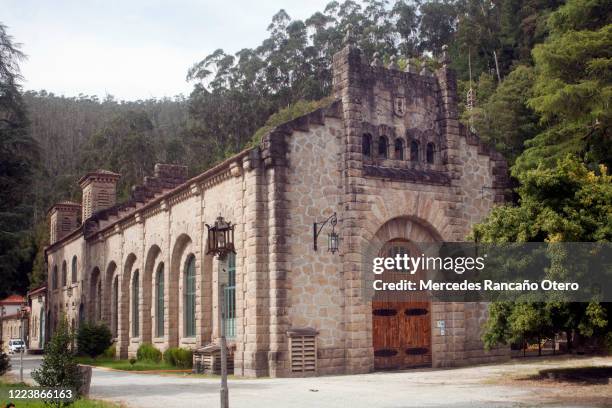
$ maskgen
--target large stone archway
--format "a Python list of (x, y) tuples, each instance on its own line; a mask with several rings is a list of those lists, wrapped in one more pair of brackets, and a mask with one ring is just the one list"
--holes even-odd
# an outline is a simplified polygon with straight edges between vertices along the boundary
[[(372, 301), (372, 345), (374, 357), (374, 370), (403, 369), (428, 366), (432, 366), (432, 304), (426, 293), (417, 293), (408, 297), (378, 291)], [(418, 244), (438, 242), (441, 240), (440, 234), (430, 225), (411, 217), (406, 216), (390, 219), (378, 229), (371, 244), (378, 257), (394, 257), (399, 254), (408, 254), (417, 255), (421, 248)], [(403, 271), (387, 271), (381, 276), (383, 280), (395, 281), (406, 278)], [(423, 272), (419, 271), (414, 276), (418, 276)]]

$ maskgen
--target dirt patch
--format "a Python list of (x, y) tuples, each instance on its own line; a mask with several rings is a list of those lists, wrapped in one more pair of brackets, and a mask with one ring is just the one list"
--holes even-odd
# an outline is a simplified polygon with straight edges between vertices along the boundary
[(555, 368), (540, 370), (536, 379), (546, 379), (564, 382), (580, 383), (585, 385), (594, 384), (600, 384), (604, 385), (609, 384), (612, 377), (612, 366), (604, 366), (596, 367), (592, 366), (588, 367)]
[(581, 367), (547, 368), (528, 374), (523, 373), (507, 376), (496, 382), (500, 384), (533, 389), (533, 394), (528, 398), (529, 402), (540, 405), (563, 403), (582, 406), (599, 407), (612, 407), (612, 384), (609, 379), (612, 375), (612, 366), (595, 367), (587, 366)]

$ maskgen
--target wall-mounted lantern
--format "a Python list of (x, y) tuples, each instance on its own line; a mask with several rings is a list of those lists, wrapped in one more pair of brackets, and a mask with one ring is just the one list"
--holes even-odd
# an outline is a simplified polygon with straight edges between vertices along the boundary
[(234, 225), (230, 222), (226, 222), (222, 216), (219, 216), (216, 220), (213, 226), (206, 225), (208, 229), (208, 245), (207, 254), (211, 254), (219, 256), (222, 260), (228, 253), (235, 253), (234, 240)]
[(331, 216), (327, 218), (324, 222), (320, 223), (314, 222), (313, 225), (313, 247), (316, 252), (318, 250), (317, 241), (320, 234), (324, 226), (329, 222), (332, 228), (330, 233), (328, 233), (328, 252), (331, 252), (333, 254), (338, 251), (340, 238), (338, 233), (334, 230), (337, 223), (337, 214), (334, 212)]

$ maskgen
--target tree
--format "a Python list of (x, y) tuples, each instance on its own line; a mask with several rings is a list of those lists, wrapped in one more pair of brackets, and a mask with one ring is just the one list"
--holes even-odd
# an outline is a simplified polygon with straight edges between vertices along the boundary
[[(45, 355), (40, 367), (32, 372), (32, 378), (42, 387), (55, 387), (75, 390), (73, 392), (78, 392), (81, 382), (77, 364), (75, 358), (75, 351), (73, 347), (74, 339), (74, 335), (70, 330), (67, 320), (63, 317), (60, 321), (51, 339), (45, 349)], [(54, 406), (60, 407), (69, 405), (69, 403), (65, 403), (58, 401), (54, 401)]]
[(31, 188), (35, 165), (38, 160), (38, 146), (28, 134), (28, 120), (21, 93), (19, 63), (25, 56), (7, 32), (6, 27), (0, 23), (0, 189), (1, 193), (0, 198), (0, 279), (4, 284), (0, 286), (0, 298), (14, 291), (24, 292), (28, 285), (27, 274), (31, 265), (32, 256), (28, 230), (31, 226), (32, 206)]
[(612, 77), (610, 73), (612, 66), (612, 12), (606, 0), (569, 0), (564, 6), (552, 13), (549, 19), (550, 35), (545, 43), (537, 45), (533, 51), (537, 76), (534, 88), (534, 95), (528, 103), (540, 116), (545, 129), (527, 143), (527, 149), (518, 159), (513, 169), (514, 175), (543, 163), (548, 166), (554, 166), (557, 160), (569, 153), (579, 155), (588, 163), (594, 166), (602, 162), (608, 166), (612, 165), (612, 137), (610, 131), (612, 120), (610, 105), (612, 98)]
[[(520, 197), (518, 206), (497, 206), (484, 221), (474, 227), (474, 232), (482, 242), (609, 242), (612, 238), (612, 177), (608, 174), (606, 166), (601, 165), (598, 172), (590, 170), (576, 157), (568, 155), (553, 168), (542, 166), (520, 174), (518, 193)], [(611, 329), (612, 304), (600, 303), (595, 298), (589, 303), (572, 303), (558, 302), (536, 303), (527, 301), (514, 303), (493, 303), (489, 309), (489, 318), (482, 338), (487, 347), (514, 341), (524, 336), (528, 338), (540, 338), (544, 335), (564, 331), (569, 334), (576, 333), (591, 337), (605, 336)], [(553, 278), (566, 263), (568, 253), (551, 253), (551, 267), (547, 273)]]
[(533, 137), (539, 130), (538, 117), (528, 104), (528, 100), (533, 94), (532, 89), (535, 79), (533, 68), (525, 65), (519, 65), (505, 77), (499, 86), (490, 93), (493, 84), (492, 77), (483, 74), (477, 86), (477, 100), (482, 101), (471, 111), (466, 111), (462, 118), (464, 123), (473, 125), (483, 140), (493, 146), (512, 164), (516, 158), (523, 150), (524, 143)]

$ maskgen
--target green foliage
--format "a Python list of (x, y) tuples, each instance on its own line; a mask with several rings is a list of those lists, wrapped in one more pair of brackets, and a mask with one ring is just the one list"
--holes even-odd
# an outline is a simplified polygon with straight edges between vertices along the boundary
[(110, 359), (114, 359), (116, 356), (116, 346), (117, 345), (113, 344), (112, 345), (105, 349), (102, 355), (103, 358)]
[(590, 170), (575, 157), (568, 156), (562, 160), (558, 160), (556, 168), (539, 167), (520, 174), (518, 193), (520, 197), (520, 206), (497, 206), (483, 223), (474, 227), (475, 234), (484, 242), (581, 242), (610, 241), (612, 237), (612, 178), (605, 167), (601, 166), (598, 173)]
[(31, 187), (36, 166), (39, 160), (39, 148), (28, 132), (29, 123), (21, 92), (19, 63), (25, 56), (7, 32), (5, 26), (0, 23), (0, 192), (0, 282), (0, 299), (13, 292), (24, 293), (28, 286), (27, 275), (32, 266), (33, 250), (32, 241), (28, 233), (31, 225), (33, 195)]
[(0, 376), (4, 375), (11, 367), (10, 362), (10, 360), (8, 356), (3, 350), (2, 338), (1, 340), (0, 338)]
[(104, 324), (99, 324), (99, 325), (88, 323), (84, 323), (79, 327), (77, 337), (78, 353), (81, 355), (86, 355), (92, 357), (96, 357), (103, 354), (111, 345), (112, 335), (108, 327)]
[(137, 353), (137, 359), (140, 361), (148, 361), (160, 363), (162, 359), (162, 352), (156, 348), (156, 347), (149, 343), (144, 343), (139, 346)]
[[(45, 355), (40, 367), (32, 372), (32, 377), (41, 387), (54, 387), (69, 388), (78, 392), (81, 382), (75, 357), (75, 351), (73, 348), (73, 335), (69, 329), (68, 322), (62, 317), (51, 339), (48, 343), (45, 349)], [(66, 406), (66, 403), (58, 403), (58, 406)]]
[(595, 165), (599, 163), (612, 164), (612, 144), (610, 140), (610, 127), (612, 123), (612, 114), (609, 106), (612, 99), (612, 29), (610, 8), (606, 1), (572, 0), (551, 15), (549, 22), (551, 34), (545, 43), (537, 45), (533, 51), (537, 76), (529, 104), (542, 119), (542, 124), (547, 127), (527, 144), (527, 149), (518, 159), (513, 169), (514, 176), (541, 163), (547, 166), (554, 166), (557, 159), (569, 153), (579, 155), (588, 163)]
[[(612, 238), (612, 177), (602, 165), (598, 173), (590, 170), (575, 157), (567, 156), (553, 168), (541, 167), (519, 174), (519, 206), (501, 206), (494, 209), (484, 222), (474, 227), (474, 235), (484, 242), (591, 242), (602, 241), (609, 242)], [(590, 337), (605, 336), (611, 329), (610, 316), (612, 305), (608, 303), (600, 303), (595, 299), (590, 303), (536, 303), (527, 301), (513, 304), (503, 303), (490, 304), (489, 317), (483, 336), (483, 341), (487, 347), (520, 340), (537, 340), (561, 331), (578, 333)], [(546, 273), (552, 278), (563, 275), (568, 253), (556, 253), (551, 248), (551, 266)]]
[(281, 110), (271, 115), (263, 126), (257, 130), (251, 139), (250, 144), (254, 146), (258, 145), (266, 134), (275, 128), (275, 127), (284, 123), (302, 116), (328, 105), (332, 102), (332, 98), (324, 98), (317, 101), (310, 101), (300, 100)]
[(534, 136), (539, 129), (537, 114), (528, 106), (528, 101), (532, 94), (532, 89), (535, 79), (534, 69), (525, 65), (519, 65), (513, 69), (507, 77), (496, 87), (492, 76), (483, 74), (477, 84), (476, 89), (477, 106), (470, 112), (466, 111), (462, 116), (462, 120), (465, 124), (474, 126), (477, 132), (483, 140), (493, 146), (509, 160), (512, 164), (517, 155), (523, 151), (523, 144)]
[(171, 347), (166, 350), (163, 354), (163, 358), (165, 362), (173, 366), (180, 368), (191, 368), (193, 363), (192, 351), (187, 349), (176, 347)]

